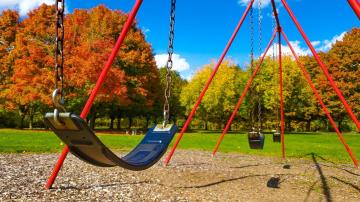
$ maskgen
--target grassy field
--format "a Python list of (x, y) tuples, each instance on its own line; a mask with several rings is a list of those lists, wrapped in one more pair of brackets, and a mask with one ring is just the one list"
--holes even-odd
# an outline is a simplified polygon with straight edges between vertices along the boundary
[[(286, 152), (287, 157), (306, 158), (310, 158), (311, 153), (321, 156), (324, 160), (341, 163), (351, 163), (351, 160), (335, 133), (306, 133), (302, 134), (285, 134)], [(26, 152), (33, 153), (43, 153), (60, 152), (64, 145), (52, 132), (44, 131), (17, 130), (7, 129), (0, 129), (0, 153), (22, 153)], [(230, 134), (226, 135), (218, 152), (227, 152), (274, 156), (281, 156), (281, 145), (278, 143), (272, 143), (272, 135), (267, 135), (264, 150), (250, 150), (247, 141), (247, 136), (244, 133), (240, 134)], [(219, 136), (219, 133), (187, 133), (183, 138), (179, 145), (179, 149), (185, 149), (209, 151), (209, 156)], [(141, 140), (142, 136), (117, 135), (109, 134), (99, 134), (100, 139), (108, 146), (112, 149), (123, 151), (129, 151)], [(356, 156), (360, 157), (360, 136), (356, 133), (346, 133), (344, 137)]]

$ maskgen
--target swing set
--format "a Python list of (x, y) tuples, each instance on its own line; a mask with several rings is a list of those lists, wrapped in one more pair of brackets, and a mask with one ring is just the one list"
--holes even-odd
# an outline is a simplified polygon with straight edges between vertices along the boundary
[[(68, 153), (70, 152), (82, 160), (93, 165), (104, 167), (119, 166), (131, 170), (137, 171), (147, 169), (159, 161), (166, 151), (177, 130), (176, 124), (169, 124), (169, 115), (170, 109), (169, 100), (171, 92), (171, 76), (174, 33), (176, 0), (170, 0), (170, 21), (167, 69), (164, 110), (164, 120), (162, 124), (157, 125), (149, 130), (145, 135), (143, 139), (132, 151), (123, 157), (119, 157), (104, 145), (87, 124), (84, 120), (87, 116), (98, 92), (103, 83), (110, 68), (127, 34), (143, 1), (137, 0), (128, 16), (128, 17), (108, 60), (103, 69), (94, 88), (91, 93), (79, 117), (71, 112), (66, 112), (64, 105), (63, 76), (64, 54), (63, 56), (64, 34), (64, 16), (65, 0), (55, 0), (56, 10), (56, 24), (55, 85), (55, 89), (52, 95), (55, 111), (46, 114), (44, 120), (46, 125), (66, 144), (45, 186), (47, 189), (51, 188), (59, 172)], [(310, 76), (303, 65), (290, 43), (280, 23), (274, 0), (271, 1), (276, 24), (276, 27), (268, 44), (256, 67), (253, 69), (251, 77), (248, 82), (213, 151), (213, 156), (216, 153), (235, 116), (261, 67), (267, 53), (274, 41), (276, 36), (278, 37), (278, 51), (280, 95), (280, 133), (278, 130), (273, 134), (274, 142), (281, 142), (282, 148), (282, 158), (285, 159), (284, 124), (282, 67), (281, 54), (281, 37), (285, 40), (298, 64), (304, 76), (309, 84), (326, 115), (329, 119), (342, 143), (352, 159), (355, 166), (358, 167), (358, 162), (339, 130), (311, 80)], [(164, 163), (168, 165), (179, 143), (190, 123), (201, 101), (219, 68), (223, 60), (232, 44), (248, 13), (252, 11), (254, 0), (250, 0), (247, 7), (218, 61), (215, 66), (211, 75), (201, 93), (185, 123), (176, 141)], [(329, 82), (345, 107), (347, 112), (360, 131), (360, 126), (359, 122), (336, 85), (324, 64), (322, 62), (293, 13), (285, 0), (280, 0), (297, 27), (310, 49)], [(264, 136), (261, 132), (260, 126), (257, 132), (254, 128), (248, 135), (250, 147), (256, 149), (262, 149), (264, 145)], [(360, 19), (360, 4), (355, 0), (348, 0), (354, 11)], [(258, 117), (261, 121), (261, 112)], [(252, 53), (252, 65), (253, 63), (253, 51)]]

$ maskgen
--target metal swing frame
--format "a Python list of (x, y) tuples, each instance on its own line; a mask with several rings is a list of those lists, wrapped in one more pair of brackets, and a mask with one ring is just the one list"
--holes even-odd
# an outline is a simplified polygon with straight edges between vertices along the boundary
[[(136, 1), (127, 19), (118, 39), (112, 52), (103, 70), (100, 75), (98, 80), (86, 104), (81, 113), (80, 118), (84, 119), (89, 112), (97, 93), (102, 85), (120, 47), (124, 40), (126, 35), (129, 30), (142, 3), (142, 0), (136, 0)], [(164, 162), (166, 166), (170, 161), (176, 149), (191, 121), (201, 101), (219, 68), (222, 62), (242, 25), (248, 13), (254, 2), (254, 0), (250, 0), (248, 5), (218, 61), (215, 66), (215, 67), (192, 110), (185, 123), (172, 149)], [(358, 167), (358, 162), (354, 155), (342, 136), (316, 89), (311, 80), (310, 76), (307, 72), (297, 56), (291, 45), (287, 39), (285, 34), (281, 28), (275, 6), (274, 0), (272, 0), (274, 15), (276, 16), (278, 29), (273, 35), (268, 47), (270, 47), (277, 33), (279, 36), (279, 43), (282, 35), (289, 46), (301, 69), (307, 81), (311, 87), (315, 95), (337, 133), (340, 139), (353, 161), (355, 166)], [(358, 120), (347, 103), (342, 94), (334, 82), (326, 67), (322, 62), (296, 18), (285, 0), (281, 0), (288, 13), (297, 27), (310, 49), (325, 75), (341, 101), (346, 108), (347, 112), (360, 131), (360, 125)], [(222, 134), (221, 135), (213, 154), (215, 154), (221, 142), (228, 130), (234, 117), (242, 102), (254, 78), (259, 70), (259, 66), (248, 82), (243, 93), (240, 98), (235, 108), (234, 112), (231, 116)], [(49, 190), (54, 182), (69, 152), (69, 147), (65, 146), (49, 178), (45, 187)], [(285, 158), (284, 130), (283, 99), (281, 99), (281, 128), (282, 150), (282, 157)], [(357, 15), (360, 19), (360, 4), (355, 0), (347, 0)], [(279, 46), (279, 65), (280, 63), (279, 74), (282, 78), (281, 61), (281, 46)], [(282, 98), (282, 82), (280, 92)], [(264, 54), (261, 60), (262, 61), (266, 54)]]
[[(134, 5), (121, 32), (108, 60), (99, 77), (94, 88), (91, 93), (80, 116), (70, 113), (65, 112), (65, 108), (62, 106), (64, 98), (63, 92), (63, 41), (64, 31), (63, 22), (64, 0), (56, 0), (56, 4), (57, 8), (56, 12), (57, 16), (56, 33), (61, 29), (61, 42), (60, 47), (58, 42), (59, 37), (56, 34), (56, 47), (57, 47), (55, 69), (56, 74), (55, 85), (55, 90), (53, 94), (53, 100), (55, 108), (54, 113), (46, 113), (44, 122), (66, 145), (45, 187), (48, 189), (52, 186), (67, 155), (70, 152), (82, 160), (93, 165), (104, 167), (119, 166), (131, 170), (137, 171), (146, 169), (154, 165), (165, 153), (169, 144), (177, 131), (177, 126), (174, 124), (168, 124), (170, 108), (169, 101), (171, 90), (171, 71), (173, 64), (172, 58), (173, 50), (176, 0), (171, 0), (170, 25), (168, 53), (168, 60), (166, 65), (167, 71), (166, 79), (167, 83), (165, 91), (164, 116), (164, 122), (148, 130), (144, 137), (138, 145), (125, 156), (119, 157), (104, 145), (84, 120), (90, 110), (96, 96), (99, 90), (106, 78), (107, 73), (111, 67), (114, 60), (127, 33), (131, 26), (142, 3), (142, 0), (137, 0)], [(59, 62), (57, 59), (59, 54), (61, 57), (60, 67), (58, 67)], [(58, 81), (62, 82), (59, 90), (58, 85)]]
[[(215, 155), (225, 135), (228, 131), (235, 116), (242, 103), (249, 88), (260, 69), (261, 64), (265, 57), (276, 36), (278, 36), (279, 48), (279, 65), (280, 101), (281, 141), (282, 159), (285, 160), (285, 143), (284, 132), (285, 128), (284, 115), (284, 109), (282, 67), (282, 60), (281, 56), (282, 52), (281, 47), (281, 35), (283, 37), (290, 48), (298, 64), (298, 65), (320, 104), (335, 130), (338, 136), (340, 141), (344, 146), (347, 152), (351, 158), (355, 167), (358, 167), (358, 161), (343, 137), (325, 105), (311, 80), (310, 76), (302, 64), (288, 40), (281, 25), (276, 8), (275, 0), (271, 0), (273, 11), (276, 21), (277, 28), (273, 34), (265, 51), (261, 58), (259, 63), (248, 82), (242, 94), (237, 103), (235, 108), (226, 125), (213, 151), (213, 155)], [(199, 96), (199, 97), (181, 130), (174, 145), (164, 162), (165, 165), (168, 165), (177, 147), (189, 125), (208, 88), (211, 83), (236, 36), (251, 8), (255, 0), (250, 0), (250, 1), (246, 9), (222, 53), (202, 91)], [(333, 89), (344, 106), (348, 114), (356, 126), (359, 131), (360, 129), (360, 123), (334, 81), (327, 68), (322, 61), (301, 26), (294, 14), (285, 0), (281, 0), (281, 2), (302, 36), (329, 82)], [(353, 6), (355, 12), (358, 16), (360, 13), (360, 8), (356, 1), (347, 0), (358, 6), (358, 7)]]

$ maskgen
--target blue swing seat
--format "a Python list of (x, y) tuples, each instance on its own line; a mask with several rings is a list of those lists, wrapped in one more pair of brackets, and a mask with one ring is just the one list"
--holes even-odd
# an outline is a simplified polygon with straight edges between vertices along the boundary
[(90, 128), (84, 120), (72, 113), (60, 113), (59, 116), (60, 123), (54, 120), (54, 113), (47, 113), (45, 116), (45, 123), (64, 143), (68, 145), (70, 152), (82, 160), (96, 166), (106, 167), (119, 166), (131, 170), (135, 170), (135, 171), (147, 169), (159, 161), (166, 151), (177, 130), (176, 124), (169, 124), (164, 128), (161, 126), (156, 126), (150, 129), (140, 143), (128, 154), (121, 158), (119, 157), (106, 147)]

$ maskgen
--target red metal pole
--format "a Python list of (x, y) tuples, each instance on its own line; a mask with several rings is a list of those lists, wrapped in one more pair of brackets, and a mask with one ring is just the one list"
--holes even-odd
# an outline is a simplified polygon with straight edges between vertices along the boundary
[(358, 17), (360, 20), (360, 2), (357, 0), (348, 0), (349, 5), (351, 6), (355, 13)]
[[(121, 45), (126, 37), (127, 33), (131, 26), (141, 5), (143, 0), (136, 0), (136, 1), (121, 32), (117, 41), (106, 64), (105, 65), (94, 88), (91, 93), (84, 107), (80, 116), (81, 118), (85, 119), (87, 115), (90, 110), (92, 105), (99, 90), (101, 86), (105, 80), (107, 74), (112, 65), (113, 62), (119, 50)], [(69, 150), (68, 146), (65, 146), (49, 178), (45, 187), (47, 189), (51, 188), (58, 174), (69, 151)]]
[(326, 115), (330, 121), (330, 122), (334, 128), (340, 140), (344, 146), (351, 158), (355, 166), (358, 167), (358, 161), (350, 148), (347, 144), (342, 135), (340, 131), (336, 125), (335, 122), (329, 112), (321, 97), (317, 91), (314, 84), (313, 83), (309, 74), (300, 60), (289, 41), (283, 30), (282, 29), (281, 33), (286, 42), (290, 49), (298, 64), (298, 65), (302, 71), (303, 74), (311, 88), (315, 95), (315, 96), (322, 107)]
[(179, 135), (176, 140), (176, 141), (167, 157), (164, 162), (165, 165), (169, 165), (168, 164), (172, 157), (183, 135), (191, 121), (197, 109), (201, 102), (203, 97), (217, 72), (219, 67), (221, 64), (229, 49), (244, 21), (249, 11), (253, 4), (254, 0), (251, 0), (248, 5), (243, 15), (233, 33), (225, 48), (216, 65), (215, 66), (213, 71), (211, 75), (201, 93), (191, 112), (186, 121)]
[(221, 143), (225, 135), (230, 127), (233, 120), (245, 97), (253, 81), (257, 74), (260, 69), (265, 57), (275, 38), (277, 32), (275, 31), (273, 34), (271, 39), (266, 49), (261, 58), (259, 63), (256, 68), (248, 82), (242, 94), (237, 103), (235, 108), (222, 133), (213, 151), (212, 155), (214, 156), (218, 150)]
[(277, 28), (278, 34), (279, 52), (279, 72), (280, 96), (280, 106), (281, 128), (281, 136), (282, 154), (282, 159), (285, 160), (285, 147), (284, 136), (285, 124), (284, 113), (284, 109), (283, 102), (284, 104), (283, 95), (283, 77), (282, 72), (283, 74), (282, 65), (282, 59), (281, 40), (281, 35), (280, 33), (282, 28), (280, 27)]
[(318, 63), (328, 80), (330, 84), (336, 93), (346, 109), (347, 112), (355, 124), (358, 130), (360, 130), (360, 124), (357, 118), (350, 107), (337, 86), (332, 77), (328, 71), (327, 67), (324, 65), (314, 48), (304, 31), (294, 15), (287, 3), (286, 0), (281, 0), (283, 4), (293, 21), (297, 27), (297, 28), (307, 44)]

